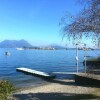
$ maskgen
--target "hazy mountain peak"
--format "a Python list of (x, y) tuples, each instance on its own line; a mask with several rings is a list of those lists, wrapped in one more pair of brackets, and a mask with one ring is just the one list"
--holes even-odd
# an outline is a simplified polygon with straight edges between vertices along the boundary
[(25, 40), (23, 39), (19, 40), (5, 40), (0, 43), (0, 47), (3, 48), (11, 48), (24, 47), (32, 47), (32, 45)]

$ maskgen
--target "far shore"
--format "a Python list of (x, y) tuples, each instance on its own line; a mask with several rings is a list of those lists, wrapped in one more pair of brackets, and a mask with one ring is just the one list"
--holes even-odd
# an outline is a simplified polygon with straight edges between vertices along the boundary
[(88, 99), (99, 100), (100, 98), (100, 88), (96, 87), (92, 87), (79, 85), (76, 85), (74, 80), (70, 80), (66, 79), (67, 80), (56, 80), (47, 84), (42, 85), (37, 87), (31, 87), (30, 89), (30, 87), (26, 89), (21, 89), (23, 90), (18, 91), (15, 93), (13, 95), (14, 100), (81, 100)]

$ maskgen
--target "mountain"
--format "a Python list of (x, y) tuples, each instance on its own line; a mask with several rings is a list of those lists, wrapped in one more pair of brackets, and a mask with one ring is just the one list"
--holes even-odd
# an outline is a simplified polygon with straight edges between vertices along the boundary
[(21, 40), (17, 41), (19, 40), (5, 40), (0, 43), (0, 48), (11, 48), (24, 47), (32, 47), (32, 45), (25, 40), (23, 39)]

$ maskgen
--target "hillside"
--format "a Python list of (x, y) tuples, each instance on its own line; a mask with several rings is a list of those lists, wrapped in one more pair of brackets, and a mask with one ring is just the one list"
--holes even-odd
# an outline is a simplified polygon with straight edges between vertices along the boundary
[(1, 42), (0, 43), (0, 48), (11, 48), (24, 47), (32, 47), (32, 45), (25, 40), (24, 39), (20, 40), (19, 41), (17, 40), (5, 40)]

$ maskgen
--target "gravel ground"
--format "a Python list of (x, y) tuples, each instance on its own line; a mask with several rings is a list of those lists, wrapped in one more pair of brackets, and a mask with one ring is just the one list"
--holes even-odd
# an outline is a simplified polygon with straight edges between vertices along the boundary
[(100, 100), (100, 88), (95, 87), (91, 87), (81, 86), (75, 85), (75, 84), (74, 80), (57, 80), (53, 82), (46, 85), (38, 86), (40, 87), (35, 87), (19, 91), (14, 94), (13, 95), (13, 100)]

